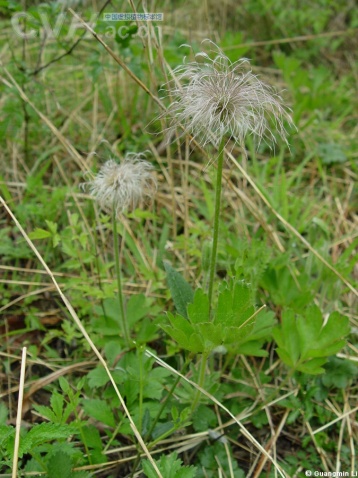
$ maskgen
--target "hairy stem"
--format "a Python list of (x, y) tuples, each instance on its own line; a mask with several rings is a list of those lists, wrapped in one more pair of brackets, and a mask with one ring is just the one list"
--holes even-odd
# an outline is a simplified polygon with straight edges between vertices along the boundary
[(220, 144), (218, 157), (217, 162), (217, 174), (216, 178), (215, 201), (214, 223), (213, 226), (213, 239), (211, 257), (209, 273), (209, 299), (210, 313), (212, 309), (212, 305), (214, 282), (216, 267), (217, 252), (219, 231), (220, 208), (221, 204), (222, 180), (224, 157), (225, 139), (223, 138)]
[(122, 324), (122, 330), (124, 337), (127, 348), (130, 346), (130, 337), (127, 323), (125, 313), (123, 296), (121, 276), (120, 260), (119, 255), (119, 248), (117, 226), (115, 208), (113, 208), (112, 219), (113, 227), (114, 247), (115, 265), (117, 282), (118, 290), (118, 298), (119, 306), (120, 320)]

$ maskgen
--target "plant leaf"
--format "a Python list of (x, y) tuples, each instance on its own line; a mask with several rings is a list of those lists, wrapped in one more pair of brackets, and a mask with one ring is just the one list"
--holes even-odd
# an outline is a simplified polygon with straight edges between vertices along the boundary
[(193, 290), (181, 274), (176, 271), (167, 261), (163, 261), (164, 267), (167, 274), (167, 279), (170, 291), (176, 308), (179, 314), (186, 318), (187, 318), (187, 307), (189, 303), (193, 302), (194, 294)]

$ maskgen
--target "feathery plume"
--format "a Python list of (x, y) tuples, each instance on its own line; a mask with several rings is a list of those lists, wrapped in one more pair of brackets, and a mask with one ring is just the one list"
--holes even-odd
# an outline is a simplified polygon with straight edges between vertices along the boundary
[(276, 142), (276, 138), (270, 128), (274, 126), (281, 138), (287, 142), (284, 121), (292, 125), (292, 120), (280, 97), (272, 87), (263, 82), (247, 68), (249, 60), (243, 59), (233, 62), (214, 44), (216, 56), (212, 59), (207, 53), (201, 52), (195, 55), (196, 61), (181, 65), (174, 69), (174, 80), (169, 82), (168, 94), (176, 99), (168, 108), (171, 124), (169, 131), (181, 124), (203, 145), (210, 142), (218, 146), (225, 135), (230, 135), (236, 142), (243, 144), (245, 138), (248, 134), (256, 137), (260, 143), (262, 139)]
[(153, 165), (144, 159), (146, 155), (140, 154), (128, 153), (120, 164), (113, 159), (106, 161), (92, 181), (89, 181), (81, 185), (98, 203), (103, 210), (114, 210), (117, 217), (126, 210), (136, 208), (138, 204), (146, 198), (152, 198), (156, 191), (157, 187), (157, 183), (153, 173)]

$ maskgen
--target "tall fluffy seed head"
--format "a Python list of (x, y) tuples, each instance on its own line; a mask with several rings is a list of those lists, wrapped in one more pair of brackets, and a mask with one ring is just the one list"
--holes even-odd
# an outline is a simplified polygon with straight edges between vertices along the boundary
[(135, 209), (141, 202), (147, 198), (153, 198), (157, 188), (157, 183), (153, 173), (153, 168), (152, 164), (145, 160), (144, 154), (127, 154), (124, 160), (119, 164), (113, 159), (106, 161), (92, 181), (87, 182), (82, 184), (83, 188), (97, 201), (101, 208), (107, 211), (114, 210), (117, 217), (122, 213), (130, 209)]
[(171, 120), (171, 126), (169, 130), (176, 127), (180, 124), (197, 140), (203, 145), (210, 142), (218, 146), (225, 135), (231, 136), (236, 142), (243, 144), (246, 135), (254, 135), (258, 141), (266, 140), (275, 142), (276, 136), (272, 130), (276, 130), (279, 136), (286, 141), (286, 130), (284, 126), (284, 121), (292, 125), (292, 120), (287, 109), (284, 105), (281, 98), (272, 87), (264, 83), (248, 69), (249, 60), (241, 59), (234, 63), (215, 45), (215, 56), (213, 60), (208, 54), (201, 52), (196, 55), (196, 61), (181, 65), (174, 70), (174, 80), (169, 83), (168, 93), (174, 100), (168, 110)]

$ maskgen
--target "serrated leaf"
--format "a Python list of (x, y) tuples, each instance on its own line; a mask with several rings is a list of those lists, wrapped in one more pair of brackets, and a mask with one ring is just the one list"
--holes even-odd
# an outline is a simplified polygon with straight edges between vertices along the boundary
[(253, 306), (251, 289), (242, 281), (228, 283), (224, 289), (219, 292), (218, 303), (214, 316), (214, 323), (229, 326), (237, 327), (243, 324), (254, 314), (255, 310)]
[(195, 353), (202, 353), (207, 350), (206, 349), (203, 338), (197, 333), (194, 333), (190, 338), (189, 345), (188, 343), (187, 350), (188, 350)]
[(90, 371), (87, 376), (88, 380), (88, 385), (92, 388), (96, 388), (101, 387), (107, 384), (110, 380), (107, 373), (104, 368), (100, 366)]
[(41, 415), (51, 421), (55, 423), (57, 423), (57, 417), (56, 415), (50, 407), (45, 406), (41, 405), (33, 404), (33, 408)]
[(63, 413), (64, 397), (58, 393), (54, 392), (53, 393), (50, 399), (50, 403), (53, 410), (57, 418), (56, 422), (61, 421), (61, 420)]
[(48, 474), (48, 478), (70, 478), (72, 474), (72, 468), (71, 457), (66, 453), (60, 451), (50, 457), (47, 467)]
[[(193, 466), (182, 466), (182, 461), (178, 459), (176, 453), (173, 453), (169, 455), (162, 455), (159, 460), (155, 460), (156, 464), (162, 475), (166, 478), (194, 478), (197, 469)], [(147, 459), (142, 462), (143, 471), (147, 478), (156, 478), (158, 476), (153, 467)]]
[(297, 327), (300, 338), (301, 350), (301, 358), (306, 359), (313, 357), (327, 357), (338, 352), (344, 345), (345, 341), (341, 341), (343, 337), (348, 334), (350, 330), (348, 318), (343, 316), (336, 312), (330, 315), (325, 325), (323, 327), (323, 317), (317, 306), (309, 307), (304, 317), (297, 318)]
[(226, 288), (222, 291), (219, 294), (218, 300), (218, 304), (215, 312), (214, 321), (216, 323), (220, 323), (225, 324), (231, 319), (233, 314), (232, 311), (232, 296), (231, 291)]
[(164, 261), (164, 267), (167, 274), (167, 279), (170, 291), (176, 308), (179, 314), (186, 318), (187, 318), (187, 307), (189, 303), (193, 302), (194, 294), (193, 290), (181, 274), (176, 271), (168, 262)]
[(111, 427), (115, 427), (116, 422), (111, 408), (108, 403), (103, 400), (99, 399), (86, 399), (82, 401), (85, 412), (91, 417), (95, 419), (102, 423), (103, 423)]
[(200, 405), (193, 416), (193, 426), (196, 432), (206, 431), (210, 428), (214, 427), (217, 423), (217, 417), (212, 409), (204, 405)]
[(5, 425), (0, 425), (0, 445), (2, 445), (7, 439), (13, 435), (15, 435), (15, 428), (11, 426)]
[(96, 427), (92, 425), (87, 425), (89, 426), (83, 426), (82, 429), (82, 435), (84, 438), (87, 447), (94, 449), (100, 450), (101, 451), (103, 446), (99, 431)]
[(69, 425), (65, 424), (42, 423), (38, 425), (34, 425), (30, 430), (23, 438), (20, 443), (20, 447), (19, 456), (22, 457), (24, 453), (28, 452), (33, 448), (42, 444), (50, 442), (55, 440), (68, 439), (71, 435), (79, 433), (78, 429)]
[(61, 376), (59, 378), (59, 382), (61, 389), (64, 393), (68, 395), (70, 392), (71, 388), (69, 383), (65, 377)]
[(35, 230), (30, 232), (29, 235), (30, 239), (32, 240), (50, 238), (48, 237), (52, 237), (52, 233), (51, 232), (40, 228), (36, 228)]

